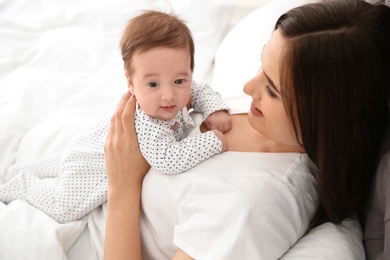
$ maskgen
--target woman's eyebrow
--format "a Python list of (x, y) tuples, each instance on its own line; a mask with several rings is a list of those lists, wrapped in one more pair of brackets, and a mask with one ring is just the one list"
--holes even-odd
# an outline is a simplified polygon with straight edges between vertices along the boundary
[(268, 76), (264, 70), (263, 68), (263, 73), (267, 80), (269, 84), (276, 92), (280, 94), (279, 90), (278, 89), (274, 83)]
[[(278, 89), (274, 83), (269, 77), (264, 70), (264, 66), (262, 69), (263, 69), (263, 72), (269, 84), (276, 92), (280, 94), (279, 90)], [(262, 57), (264, 49), (266, 45), (267, 44), (264, 44), (260, 55), (260, 60), (262, 64)]]

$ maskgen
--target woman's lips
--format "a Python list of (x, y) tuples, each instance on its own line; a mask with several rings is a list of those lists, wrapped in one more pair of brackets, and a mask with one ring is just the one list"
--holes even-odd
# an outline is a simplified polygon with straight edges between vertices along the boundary
[(251, 106), (251, 108), (250, 108), (253, 115), (258, 116), (263, 116), (263, 113), (254, 106), (254, 103), (252, 103)]

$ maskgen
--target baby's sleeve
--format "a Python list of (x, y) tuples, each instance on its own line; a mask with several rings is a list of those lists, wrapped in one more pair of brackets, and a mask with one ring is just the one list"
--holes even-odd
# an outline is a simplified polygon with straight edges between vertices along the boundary
[(214, 133), (210, 131), (193, 136), (185, 138), (179, 141), (176, 140), (173, 130), (167, 128), (149, 121), (145, 118), (141, 123), (136, 124), (137, 133), (140, 149), (142, 154), (149, 164), (159, 172), (165, 174), (178, 174), (186, 171), (216, 154), (222, 153), (222, 142)]
[(191, 92), (192, 100), (191, 105), (195, 112), (203, 113), (204, 118), (207, 118), (211, 114), (217, 111), (226, 110), (230, 115), (230, 108), (226, 105), (221, 96), (220, 93), (211, 88), (211, 86), (206, 83), (202, 82), (196, 82), (194, 80), (191, 88)]

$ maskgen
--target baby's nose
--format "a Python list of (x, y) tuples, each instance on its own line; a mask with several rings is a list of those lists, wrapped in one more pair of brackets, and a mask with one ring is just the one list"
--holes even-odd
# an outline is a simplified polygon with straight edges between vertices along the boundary
[(175, 97), (175, 92), (173, 87), (171, 86), (164, 86), (163, 90), (161, 91), (163, 92), (162, 95), (162, 99), (165, 100), (173, 100)]

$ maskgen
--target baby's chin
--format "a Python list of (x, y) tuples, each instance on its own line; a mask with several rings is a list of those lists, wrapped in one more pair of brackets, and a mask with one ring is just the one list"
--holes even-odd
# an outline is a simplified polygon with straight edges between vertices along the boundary
[(181, 110), (178, 110), (176, 106), (171, 106), (173, 107), (160, 107), (158, 113), (157, 111), (153, 117), (153, 115), (149, 115), (152, 117), (156, 119), (167, 121), (171, 120), (171, 119), (175, 118), (180, 111)]
[(154, 110), (152, 109), (146, 109), (146, 110), (141, 108), (143, 111), (145, 113), (150, 117), (155, 119), (164, 121), (168, 121), (176, 117), (179, 112), (176, 107), (168, 108), (159, 107), (159, 108)]
[(172, 113), (167, 114), (163, 113), (165, 114), (160, 114), (153, 116), (154, 115), (150, 115), (152, 118), (164, 121), (168, 121), (174, 119), (176, 117), (177, 113), (174, 113), (170, 114)]

